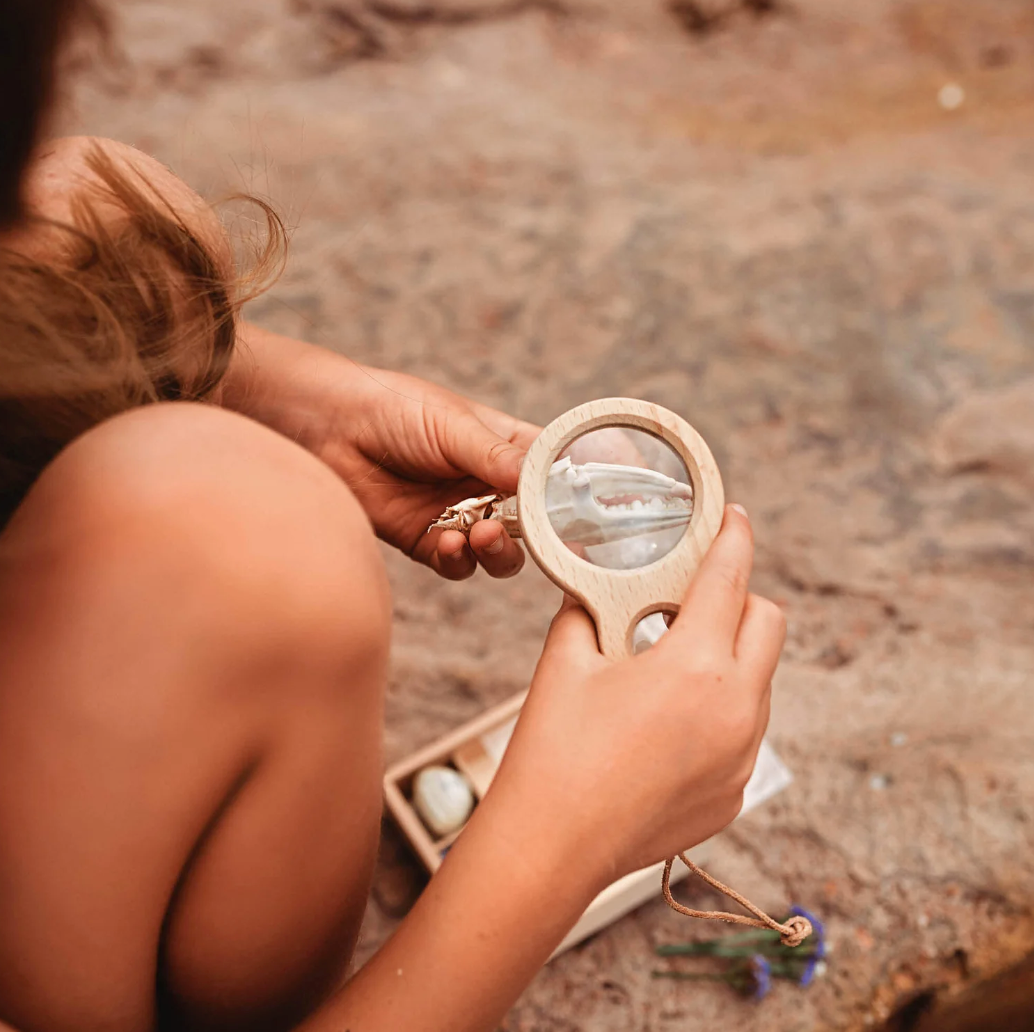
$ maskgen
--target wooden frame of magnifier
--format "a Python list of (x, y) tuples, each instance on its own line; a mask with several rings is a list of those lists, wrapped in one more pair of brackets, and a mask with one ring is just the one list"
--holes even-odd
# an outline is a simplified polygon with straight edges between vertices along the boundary
[[(537, 564), (556, 585), (579, 601), (594, 619), (601, 653), (618, 660), (632, 654), (632, 635), (639, 621), (653, 612), (677, 613), (692, 577), (722, 524), (724, 508), (724, 489), (717, 465), (705, 441), (686, 421), (666, 408), (636, 399), (612, 398), (589, 402), (564, 413), (545, 428), (532, 445), (522, 465), (517, 496), (517, 509), (522, 539)], [(572, 552), (554, 531), (547, 513), (545, 484), (550, 468), (567, 445), (590, 431), (605, 428), (627, 428), (646, 432), (669, 444), (684, 463), (692, 484), (694, 500), (692, 516), (683, 536), (671, 551), (653, 563), (636, 569), (618, 570), (596, 566)]]

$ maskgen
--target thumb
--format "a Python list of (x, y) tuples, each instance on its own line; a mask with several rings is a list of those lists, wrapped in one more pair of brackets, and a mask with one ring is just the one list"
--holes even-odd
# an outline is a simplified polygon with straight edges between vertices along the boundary
[(573, 663), (580, 665), (604, 661), (599, 649), (595, 625), (587, 611), (574, 599), (565, 595), (564, 602), (551, 624), (543, 649), (540, 667), (560, 663), (566, 665)]
[(502, 492), (513, 493), (517, 490), (520, 468), (526, 450), (513, 444), (490, 429), (473, 414), (466, 415), (452, 421), (447, 442), (449, 453), (446, 457), (456, 468)]

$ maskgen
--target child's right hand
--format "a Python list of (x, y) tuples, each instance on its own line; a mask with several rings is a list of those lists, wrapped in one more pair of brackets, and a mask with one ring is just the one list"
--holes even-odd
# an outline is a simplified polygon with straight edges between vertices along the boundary
[(716, 833), (736, 817), (768, 721), (771, 681), (785, 637), (785, 617), (776, 605), (746, 591), (754, 552), (750, 526), (744, 514), (729, 507), (721, 529), (687, 593), (680, 614), (662, 640), (643, 655), (613, 664), (599, 653), (593, 621), (581, 607), (567, 602), (553, 622), (526, 704), (493, 789), (499, 804), (518, 807), (520, 824), (538, 840), (560, 848), (564, 857), (588, 864), (600, 888), (622, 875), (685, 850)]
[(403, 1028), (421, 1032), (485, 1032), (498, 1026), (509, 1006), (599, 891), (619, 876), (687, 848), (715, 833), (735, 816), (767, 721), (769, 685), (783, 640), (785, 623), (777, 607), (746, 593), (753, 544), (746, 518), (727, 510), (723, 528), (704, 560), (671, 631), (647, 653), (615, 664), (600, 656), (591, 619), (578, 606), (566, 606), (555, 620), (518, 725), (493, 784), (428, 887), (396, 933), (323, 1012), (305, 1026), (311, 1032), (347, 1028)]

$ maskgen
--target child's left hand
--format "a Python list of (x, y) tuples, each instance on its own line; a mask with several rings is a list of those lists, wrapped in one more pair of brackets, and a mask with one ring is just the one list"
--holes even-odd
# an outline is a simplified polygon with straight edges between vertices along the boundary
[(342, 475), (365, 508), (379, 536), (448, 579), (459, 580), (473, 575), (479, 563), (493, 577), (504, 578), (517, 574), (524, 564), (524, 550), (494, 521), (480, 521), (470, 530), (469, 541), (458, 531), (427, 530), (447, 506), (461, 499), (496, 490), (508, 493), (516, 492), (520, 464), (539, 428), (414, 377), (378, 369), (366, 369), (366, 381), (349, 400), (359, 409), (343, 434), (328, 442), (322, 457)]
[(520, 462), (540, 428), (406, 374), (360, 366), (335, 353), (246, 326), (243, 335), (245, 348), (232, 369), (224, 391), (225, 402), (299, 442), (322, 459), (344, 479), (364, 507), (379, 537), (451, 580), (472, 576), (479, 562), (492, 577), (511, 577), (523, 567), (524, 552), (495, 521), (481, 521), (472, 528), (468, 542), (459, 531), (427, 531), (430, 525), (449, 504), (480, 493), (516, 491)]

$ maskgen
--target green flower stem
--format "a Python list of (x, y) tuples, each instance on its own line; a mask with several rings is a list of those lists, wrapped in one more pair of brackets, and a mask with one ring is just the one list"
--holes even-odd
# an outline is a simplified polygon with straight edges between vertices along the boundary
[(681, 971), (663, 971), (655, 970), (651, 972), (652, 977), (656, 979), (668, 979), (688, 981), (718, 981), (727, 982), (731, 981), (729, 975), (718, 973), (685, 972)]
[(753, 939), (748, 939), (741, 937), (732, 937), (705, 942), (661, 945), (655, 948), (655, 953), (661, 957), (682, 956), (704, 956), (733, 958), (751, 956), (758, 953), (768, 958), (777, 960), (782, 959), (802, 960), (814, 956), (816, 945), (810, 942), (798, 947), (784, 947), (777, 932), (771, 936), (759, 936)]
[[(693, 955), (716, 955), (714, 950), (753, 945), (780, 944), (781, 934), (773, 929), (760, 930), (729, 935), (721, 939), (702, 942), (662, 945), (655, 948), (656, 954), (662, 956)], [(754, 948), (749, 953), (758, 952)]]
[(750, 944), (727, 944), (723, 942), (687, 944), (668, 947), (658, 947), (656, 951), (659, 956), (686, 956), (737, 957), (748, 957), (759, 953), (769, 956), (773, 955), (779, 956), (781, 952), (769, 950), (770, 944), (765, 942)]
[(783, 964), (770, 964), (772, 977), (790, 979), (796, 981), (800, 978), (801, 972), (806, 965), (801, 963), (795, 964), (789, 963)]

